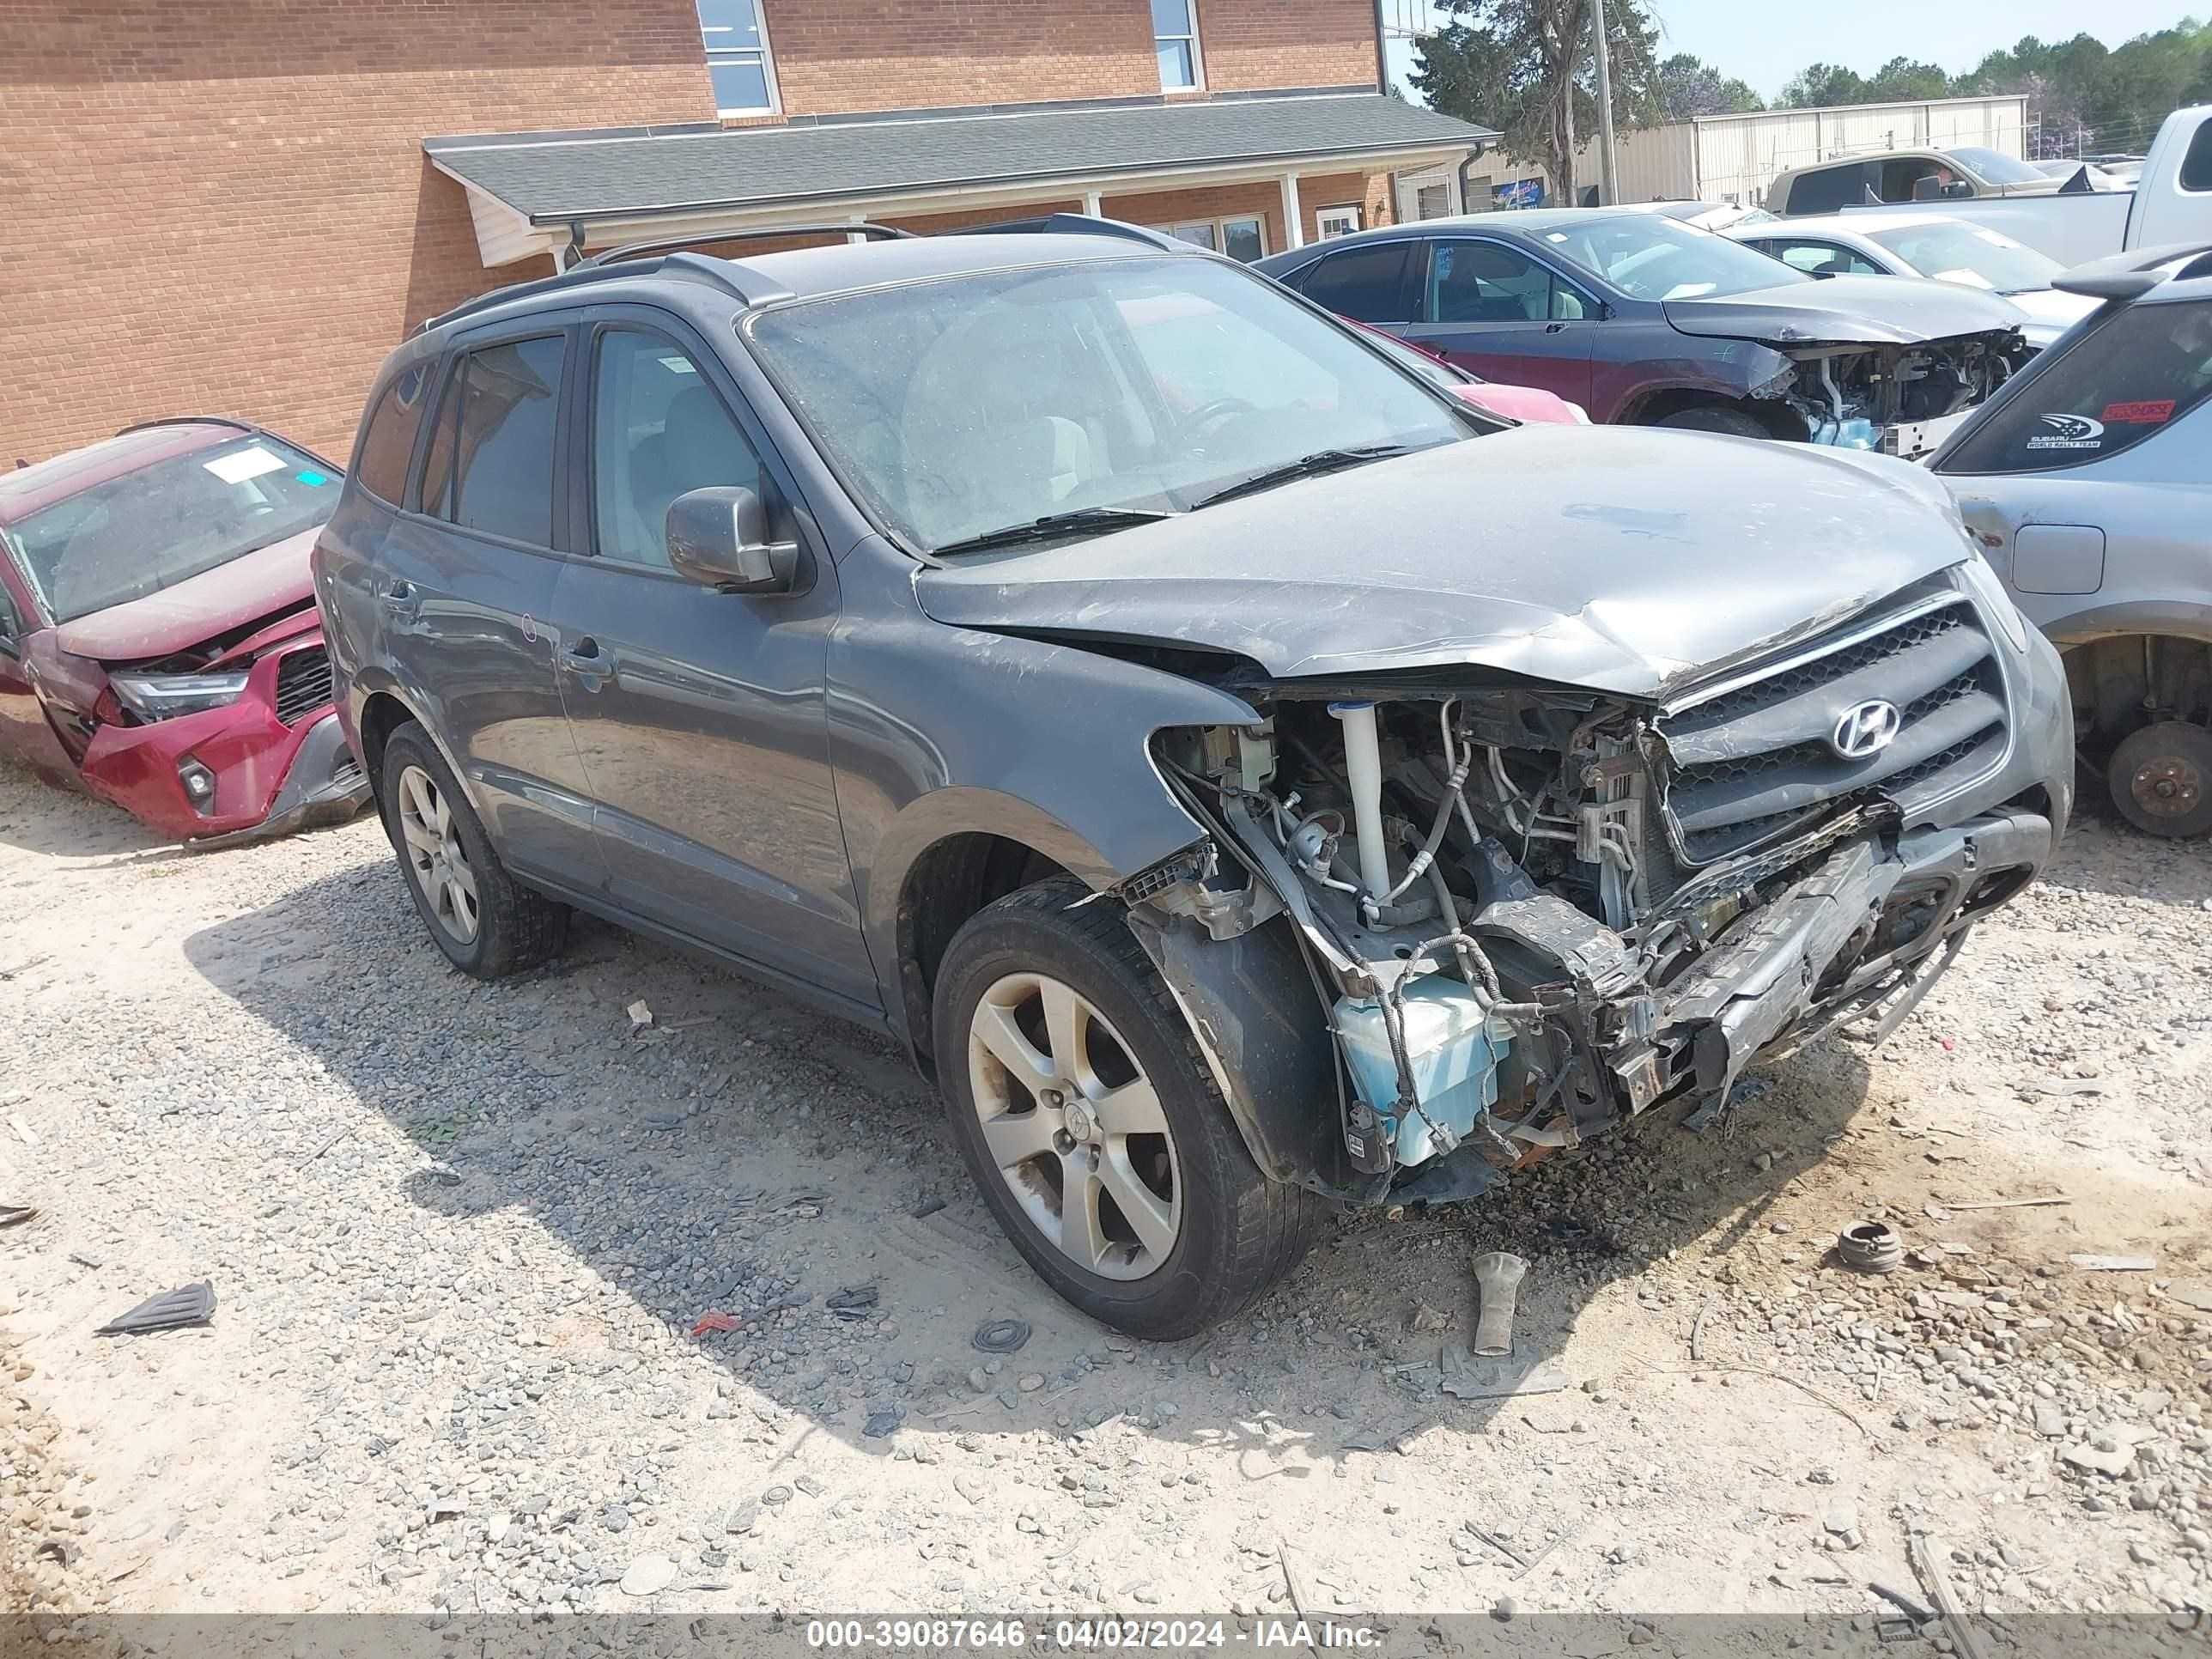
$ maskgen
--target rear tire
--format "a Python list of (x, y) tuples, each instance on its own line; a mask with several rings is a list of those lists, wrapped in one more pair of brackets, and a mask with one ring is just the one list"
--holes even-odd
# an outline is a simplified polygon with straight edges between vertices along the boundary
[(1110, 1328), (1162, 1341), (1190, 1336), (1242, 1310), (1287, 1274), (1305, 1253), (1324, 1207), (1310, 1192), (1266, 1178), (1255, 1164), (1184, 1019), (1117, 906), (1105, 902), (1072, 909), (1090, 890), (1073, 878), (1054, 878), (1007, 896), (970, 918), (948, 945), (935, 986), (934, 1050), (952, 1133), (994, 1218), (1032, 1267), (1066, 1301)]
[(557, 954), (565, 941), (569, 909), (514, 880), (496, 857), (488, 836), (442, 756), (418, 723), (410, 721), (395, 729), (386, 741), (379, 797), (385, 827), (396, 851), (410, 896), (434, 944), (454, 966), (478, 979), (495, 980), (539, 964)]
[(1754, 417), (1741, 410), (1716, 405), (1698, 405), (1675, 411), (1653, 423), (1658, 427), (1682, 430), (1692, 430), (1770, 441), (1777, 434)]
[(2106, 770), (2107, 783), (2115, 808), (2133, 827), (2150, 835), (2169, 838), (2191, 838), (2212, 831), (2212, 730), (2185, 721), (2162, 721), (2132, 732), (2116, 746)]

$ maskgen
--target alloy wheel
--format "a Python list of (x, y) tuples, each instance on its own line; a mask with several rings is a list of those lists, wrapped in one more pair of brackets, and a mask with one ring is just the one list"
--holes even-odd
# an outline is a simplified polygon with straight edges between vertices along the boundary
[(410, 765), (402, 771), (399, 780), (399, 821), (410, 868), (439, 928), (459, 945), (474, 942), (481, 922), (477, 881), (452, 811), (435, 780), (421, 768)]
[(1157, 1091), (1127, 1044), (1097, 1006), (1072, 987), (1048, 975), (1021, 972), (1000, 977), (986, 992), (972, 1016), (969, 1054), (971, 1090), (988, 1159), (1039, 1232), (1083, 1270), (1114, 1280), (1139, 1280), (1158, 1269), (1173, 1250), (1182, 1226), (1182, 1184), (1175, 1141)]

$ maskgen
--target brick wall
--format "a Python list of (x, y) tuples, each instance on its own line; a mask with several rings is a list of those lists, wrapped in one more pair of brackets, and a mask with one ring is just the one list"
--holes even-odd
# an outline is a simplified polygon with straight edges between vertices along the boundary
[(1196, 0), (1208, 90), (1217, 91), (1360, 84), (1373, 85), (1376, 80), (1374, 0)]
[[(541, 261), (483, 270), (461, 187), (423, 161), (420, 141), (434, 134), (711, 120), (713, 106), (693, 0), (239, 0), (222, 7), (137, 0), (0, 0), (0, 466), (46, 455), (163, 413), (225, 413), (256, 419), (343, 458), (374, 369), (412, 326), (470, 295), (546, 270)], [(1157, 93), (1147, 0), (764, 0), (786, 107), (793, 113)], [(1210, 87), (1367, 82), (1374, 76), (1370, 0), (1198, 0)], [(1273, 185), (1235, 194), (1269, 216), (1269, 248), (1285, 246)], [(1157, 223), (1195, 208), (1127, 211)]]
[[(768, 31), (786, 113), (798, 115), (911, 107), (1156, 94), (1162, 90), (1146, 0), (764, 0)], [(1235, 90), (1374, 83), (1376, 69), (1373, 0), (1196, 0), (1207, 90)]]
[(222, 6), (119, 0), (64, 8), (51, 0), (0, 0), (0, 466), (57, 452), (162, 413), (215, 412), (254, 418), (344, 458), (368, 380), (386, 352), (421, 319), (488, 286), (550, 269), (539, 264), (482, 271), (461, 187), (424, 163), (420, 140), (436, 133), (713, 118), (692, 0), (238, 0)]

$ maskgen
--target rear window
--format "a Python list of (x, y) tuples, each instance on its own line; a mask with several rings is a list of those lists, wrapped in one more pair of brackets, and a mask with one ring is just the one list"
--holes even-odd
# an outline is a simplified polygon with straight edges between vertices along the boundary
[(2179, 173), (2181, 189), (2194, 191), (2212, 191), (2212, 119), (2200, 125), (2184, 158)]
[(2163, 430), (2212, 393), (2212, 301), (2132, 306), (2078, 338), (1964, 441), (1940, 469), (1947, 474), (2011, 473), (2055, 470), (2091, 463), (2125, 451)]
[(1405, 278), (1413, 244), (1401, 241), (1350, 249), (1323, 258), (1295, 284), (1306, 297), (1339, 314), (1371, 324), (1409, 321)]
[(558, 335), (484, 348), (466, 356), (454, 378), (449, 404), (457, 404), (457, 420), (441, 419), (441, 431), (426, 466), (422, 500), (425, 512), (440, 512), (448, 476), (452, 479), (451, 501), (441, 514), (465, 528), (536, 546), (551, 546), (555, 422), (561, 389), (565, 340)]
[(388, 504), (402, 502), (407, 471), (424, 412), (424, 390), (428, 382), (428, 365), (420, 363), (400, 375), (384, 391), (365, 430), (355, 472), (356, 480)]
[(1802, 174), (1792, 184), (1785, 211), (1792, 216), (1832, 212), (1864, 202), (1863, 164), (1852, 164)]

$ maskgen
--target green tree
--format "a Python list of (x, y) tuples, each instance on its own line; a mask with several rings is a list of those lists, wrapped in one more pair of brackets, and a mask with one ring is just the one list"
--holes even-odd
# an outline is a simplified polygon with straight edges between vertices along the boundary
[[(1437, 111), (1499, 130), (1503, 153), (1514, 161), (1542, 166), (1562, 199), (1576, 200), (1576, 149), (1597, 131), (1589, 0), (1441, 0), (1439, 9), (1451, 15), (1450, 21), (1419, 42), (1410, 82)], [(1657, 118), (1656, 31), (1638, 0), (1609, 0), (1607, 9), (1613, 116), (1618, 125), (1646, 125)]]
[(1900, 55), (1889, 61), (1865, 82), (1865, 102), (1881, 102), (1942, 98), (1951, 94), (1950, 76), (1939, 65), (1927, 63), (1915, 63)]
[(1659, 64), (1655, 76), (1655, 94), (1659, 120), (1665, 122), (1684, 121), (1705, 116), (1761, 111), (1766, 106), (1758, 94), (1741, 79), (1723, 76), (1719, 70), (1689, 53), (1676, 53)]
[(1778, 100), (1777, 108), (1803, 108), (1868, 102), (1865, 81), (1849, 67), (1823, 62), (1811, 65), (1784, 85)]

